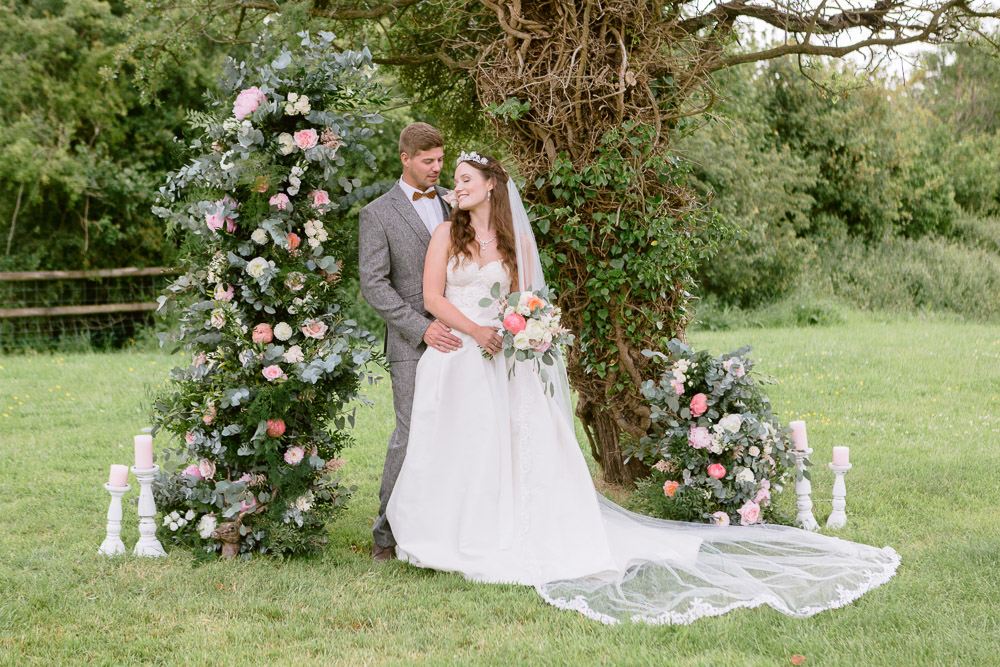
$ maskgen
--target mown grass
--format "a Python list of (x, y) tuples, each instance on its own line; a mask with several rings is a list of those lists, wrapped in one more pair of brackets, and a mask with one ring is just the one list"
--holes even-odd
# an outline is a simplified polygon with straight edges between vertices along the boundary
[[(349, 508), (332, 527), (332, 541), (323, 556), (287, 561), (270, 558), (197, 565), (189, 552), (174, 549), (166, 559), (102, 558), (95, 553), (103, 537), (107, 495), (102, 486), (111, 462), (130, 463), (132, 435), (147, 424), (148, 400), (174, 360), (156, 353), (78, 354), (0, 357), (0, 662), (4, 664), (363, 664), (368, 663), (777, 665), (800, 653), (810, 665), (997, 664), (1000, 641), (1000, 533), (995, 528), (1000, 502), (996, 471), (1000, 465), (1000, 327), (936, 318), (882, 319), (848, 313), (840, 324), (825, 327), (696, 331), (692, 343), (719, 352), (751, 343), (760, 369), (781, 381), (770, 392), (782, 420), (802, 417), (810, 423), (817, 519), (826, 519), (832, 475), (825, 467), (833, 444), (850, 444), (854, 468), (847, 477), (849, 525), (837, 534), (851, 540), (896, 547), (904, 561), (897, 578), (849, 607), (798, 621), (766, 608), (739, 611), (684, 627), (604, 626), (544, 604), (530, 588), (466, 583), (460, 576), (418, 570), (400, 563), (376, 565), (370, 559), (370, 534), (385, 443), (392, 427), (390, 393), (384, 384), (371, 393), (377, 408), (361, 410), (356, 446), (347, 452), (349, 480), (360, 488)], [(135, 510), (127, 504), (124, 537), (130, 549), (137, 536)]]

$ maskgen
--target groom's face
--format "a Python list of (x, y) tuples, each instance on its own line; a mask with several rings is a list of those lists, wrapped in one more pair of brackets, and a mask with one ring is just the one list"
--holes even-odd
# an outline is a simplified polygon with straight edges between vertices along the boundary
[(443, 165), (443, 158), (444, 152), (442, 146), (424, 151), (417, 151), (412, 157), (405, 153), (400, 154), (403, 167), (403, 177), (408, 184), (421, 190), (425, 190), (437, 184)]

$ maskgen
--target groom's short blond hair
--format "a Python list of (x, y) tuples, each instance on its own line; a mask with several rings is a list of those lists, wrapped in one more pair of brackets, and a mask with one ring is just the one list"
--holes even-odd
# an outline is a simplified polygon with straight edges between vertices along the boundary
[(429, 124), (422, 122), (415, 122), (404, 128), (399, 136), (399, 151), (401, 155), (405, 153), (410, 157), (415, 156), (418, 152), (443, 147), (443, 138), (439, 131)]

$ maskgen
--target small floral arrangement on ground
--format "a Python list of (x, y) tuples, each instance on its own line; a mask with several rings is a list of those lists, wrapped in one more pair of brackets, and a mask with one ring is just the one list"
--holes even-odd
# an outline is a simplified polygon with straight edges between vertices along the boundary
[[(559, 351), (557, 345), (572, 345), (575, 336), (560, 325), (561, 311), (553, 303), (549, 290), (514, 292), (501, 299), (501, 283), (495, 283), (491, 290), (491, 297), (480, 300), (480, 307), (486, 308), (496, 306), (503, 336), (503, 352), (506, 358), (512, 357), (519, 362), (531, 361), (550, 391), (555, 391), (544, 366), (552, 366)], [(484, 350), (483, 357), (490, 358), (490, 354)], [(516, 364), (511, 366), (511, 373), (515, 372)]]
[(716, 357), (705, 351), (695, 351), (675, 339), (667, 344), (668, 354), (646, 350), (643, 354), (661, 359), (668, 365), (658, 383), (649, 380), (642, 387), (642, 393), (650, 403), (652, 427), (639, 444), (626, 449), (626, 456), (638, 458), (650, 467), (650, 476), (637, 484), (645, 511), (663, 518), (686, 521), (706, 521), (725, 526), (735, 521), (744, 526), (766, 522), (791, 523), (775, 506), (771, 498), (795, 477), (795, 459), (789, 430), (779, 425), (760, 386), (770, 380), (755, 377), (748, 347)]
[(171, 388), (155, 400), (154, 429), (174, 434), (178, 447), (165, 453), (154, 489), (165, 520), (159, 531), (165, 539), (217, 551), (221, 538), (244, 554), (254, 551), (288, 553), (319, 550), (325, 542), (328, 522), (350, 496), (341, 479), (341, 450), (350, 444), (354, 413), (349, 407), (366, 379), (375, 338), (343, 313), (349, 299), (339, 278), (354, 255), (354, 221), (337, 214), (373, 194), (347, 174), (374, 167), (374, 156), (366, 146), (382, 117), (365, 109), (382, 107), (388, 97), (376, 80), (369, 52), (336, 51), (331, 33), (300, 33), (300, 44), (291, 47), (263, 34), (247, 58), (226, 60), (220, 98), (212, 100), (211, 112), (192, 114), (192, 126), (201, 135), (189, 145), (191, 159), (168, 179), (154, 212), (173, 230), (183, 231), (185, 272), (160, 299), (161, 307), (180, 306), (180, 327), (167, 338), (189, 350), (191, 365), (172, 369)]

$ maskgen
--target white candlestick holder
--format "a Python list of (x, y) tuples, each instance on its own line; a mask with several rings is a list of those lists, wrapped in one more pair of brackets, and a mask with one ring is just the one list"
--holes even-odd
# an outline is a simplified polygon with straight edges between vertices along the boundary
[(853, 466), (849, 463), (843, 466), (830, 463), (829, 467), (835, 473), (835, 478), (833, 487), (832, 512), (828, 518), (826, 525), (827, 528), (835, 529), (844, 527), (846, 524), (846, 492), (845, 475)]
[(795, 522), (804, 530), (815, 531), (819, 529), (819, 525), (812, 512), (813, 506), (811, 498), (811, 482), (805, 475), (805, 459), (814, 451), (810, 448), (794, 450), (797, 470), (795, 490), (798, 498), (796, 505), (798, 512)]
[(99, 548), (98, 553), (109, 556), (113, 556), (127, 553), (121, 538), (121, 525), (123, 514), (121, 499), (124, 494), (130, 490), (130, 485), (118, 487), (105, 483), (104, 488), (110, 493), (111, 498), (107, 514), (107, 529), (106, 536)]
[(140, 518), (139, 527), (140, 538), (134, 549), (134, 554), (138, 556), (158, 557), (167, 555), (156, 536), (156, 523), (154, 518), (156, 514), (156, 508), (152, 488), (152, 482), (160, 467), (154, 464), (150, 469), (138, 469), (134, 465), (131, 469), (140, 483), (140, 493), (138, 501), (138, 514)]

